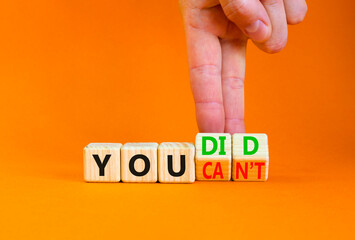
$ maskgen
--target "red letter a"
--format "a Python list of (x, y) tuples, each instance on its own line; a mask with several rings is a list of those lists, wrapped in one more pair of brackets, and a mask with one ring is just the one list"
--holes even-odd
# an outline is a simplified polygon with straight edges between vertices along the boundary
[(215, 179), (216, 175), (220, 175), (220, 178), (223, 179), (223, 174), (221, 166), (221, 164), (222, 163), (218, 162), (216, 164), (215, 170), (213, 175), (213, 179)]

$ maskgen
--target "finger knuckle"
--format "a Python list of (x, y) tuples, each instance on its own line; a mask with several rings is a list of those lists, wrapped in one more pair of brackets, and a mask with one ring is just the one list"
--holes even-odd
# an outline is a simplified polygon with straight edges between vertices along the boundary
[(222, 77), (222, 80), (227, 87), (231, 89), (236, 90), (244, 89), (244, 78), (239, 77), (235, 76), (228, 76), (226, 77)]
[(195, 74), (200, 76), (211, 77), (215, 77), (219, 75), (220, 73), (220, 68), (215, 64), (203, 64), (198, 66), (192, 67), (190, 68), (190, 72), (191, 74)]
[(263, 0), (261, 1), (264, 6), (277, 7), (281, 5), (279, 4), (281, 4), (283, 0)]
[(242, 15), (243, 16), (248, 15), (248, 14), (250, 10), (249, 8), (246, 0), (232, 0), (234, 1), (230, 1), (224, 6), (224, 10), (226, 15), (229, 19), (233, 19), (234, 18), (238, 15)]
[(239, 125), (244, 124), (245, 121), (244, 116), (239, 116), (235, 117), (226, 117), (226, 122), (227, 122), (231, 123), (235, 125)]
[(195, 101), (196, 106), (197, 105), (205, 107), (203, 108), (211, 109), (215, 109), (222, 108), (223, 106), (223, 101), (216, 99), (211, 100), (207, 100), (201, 99), (203, 100), (197, 99)]

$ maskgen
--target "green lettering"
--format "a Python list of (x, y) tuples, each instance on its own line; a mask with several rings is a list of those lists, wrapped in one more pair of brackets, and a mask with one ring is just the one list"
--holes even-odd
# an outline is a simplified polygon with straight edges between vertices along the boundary
[(225, 144), (226, 136), (221, 136), (219, 137), (220, 143), (220, 150), (219, 155), (226, 155), (225, 149), (224, 148)]
[[(255, 154), (258, 150), (259, 146), (258, 140), (254, 137), (250, 136), (244, 136), (244, 142), (243, 140), (244, 148), (244, 155), (251, 155)], [(249, 152), (248, 148), (248, 141), (253, 141), (254, 143), (254, 149), (250, 150)]]
[[(218, 144), (216, 139), (214, 137), (208, 136), (203, 136), (202, 139), (202, 155), (211, 155), (216, 152)], [(213, 144), (212, 150), (208, 151), (207, 151), (206, 147), (207, 149), (206, 143), (208, 140), (212, 142)]]

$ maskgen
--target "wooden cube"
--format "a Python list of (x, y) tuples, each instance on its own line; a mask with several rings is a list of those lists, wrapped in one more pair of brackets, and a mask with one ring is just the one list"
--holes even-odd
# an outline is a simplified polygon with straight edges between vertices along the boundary
[(269, 156), (268, 149), (268, 139), (266, 134), (233, 134), (233, 168), (232, 179), (235, 181), (266, 181), (268, 177)]
[(83, 151), (84, 159), (84, 177), (85, 181), (90, 182), (120, 182), (120, 151), (122, 144), (118, 143), (91, 143), (85, 147)]
[(195, 161), (196, 165), (196, 180), (210, 180), (229, 181), (231, 178), (231, 135), (223, 133), (198, 133), (196, 137), (196, 145), (195, 143), (196, 151)]
[(159, 182), (164, 183), (193, 183), (195, 180), (195, 164), (194, 160), (195, 154), (195, 146), (191, 143), (184, 143), (164, 142), (159, 145), (158, 150), (158, 174)]
[(157, 153), (158, 143), (125, 143), (121, 149), (121, 164), (122, 182), (157, 182)]

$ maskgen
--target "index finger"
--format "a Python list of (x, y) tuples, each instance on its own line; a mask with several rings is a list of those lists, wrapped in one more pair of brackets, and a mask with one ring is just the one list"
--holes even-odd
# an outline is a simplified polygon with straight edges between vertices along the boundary
[(224, 112), (222, 91), (221, 78), (221, 47), (218, 37), (210, 33), (186, 24), (185, 28), (186, 30), (187, 45), (189, 62), (189, 67), (191, 86), (195, 102), (196, 112), (196, 117), (200, 132), (224, 132)]

